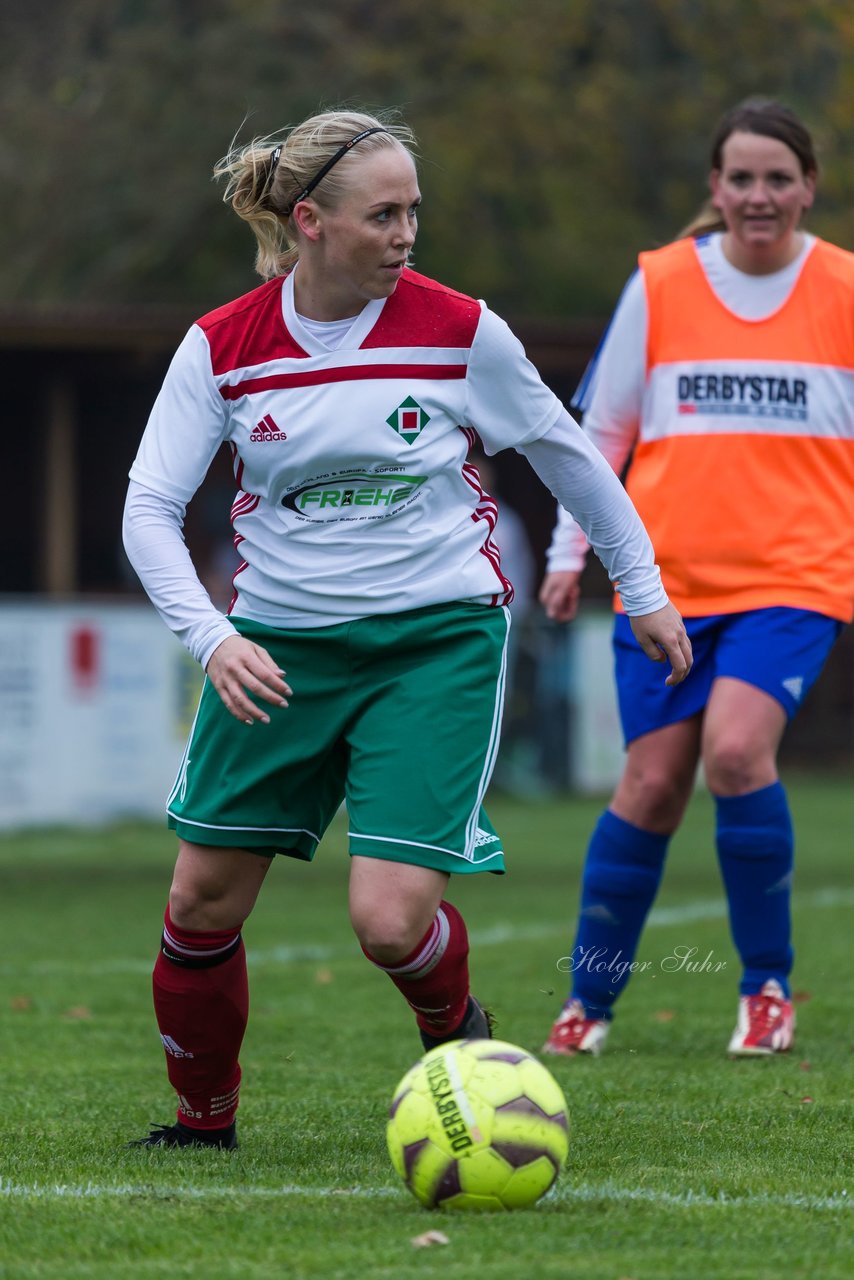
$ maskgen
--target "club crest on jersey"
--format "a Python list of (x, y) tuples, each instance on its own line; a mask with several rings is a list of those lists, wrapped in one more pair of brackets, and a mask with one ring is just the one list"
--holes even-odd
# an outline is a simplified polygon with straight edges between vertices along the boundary
[(405, 399), (392, 413), (385, 421), (410, 445), (418, 438), (430, 420), (429, 416), (417, 402), (410, 396)]

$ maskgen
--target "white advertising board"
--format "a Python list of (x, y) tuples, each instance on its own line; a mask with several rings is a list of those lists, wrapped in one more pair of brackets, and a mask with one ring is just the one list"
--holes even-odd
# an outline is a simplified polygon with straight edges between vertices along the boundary
[(624, 764), (624, 749), (614, 680), (612, 643), (613, 613), (609, 610), (583, 609), (570, 628), (570, 660), (569, 664), (570, 712), (568, 719), (570, 774), (570, 785), (575, 790), (586, 793), (609, 792), (617, 782)]
[(35, 602), (0, 604), (0, 829), (59, 823), (86, 824), (126, 817), (164, 817), (165, 800), (173, 782), (201, 687), (202, 673), (150, 607), (142, 604), (51, 604)]

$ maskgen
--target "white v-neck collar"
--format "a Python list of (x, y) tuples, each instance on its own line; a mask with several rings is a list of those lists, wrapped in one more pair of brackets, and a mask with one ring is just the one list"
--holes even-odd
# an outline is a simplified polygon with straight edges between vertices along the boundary
[(711, 290), (724, 307), (743, 320), (760, 322), (770, 318), (786, 304), (816, 243), (815, 236), (805, 232), (803, 245), (797, 257), (785, 267), (778, 271), (762, 275), (746, 273), (730, 263), (723, 251), (723, 233), (714, 233), (697, 241), (696, 250)]
[[(294, 290), (294, 277), (298, 266), (285, 277), (282, 292), (282, 307), (284, 323), (292, 336), (309, 355), (329, 355), (333, 349), (328, 347), (315, 335), (306, 328), (295, 309)], [(352, 323), (351, 328), (335, 351), (355, 350), (359, 348), (378, 320), (387, 299), (369, 301)]]

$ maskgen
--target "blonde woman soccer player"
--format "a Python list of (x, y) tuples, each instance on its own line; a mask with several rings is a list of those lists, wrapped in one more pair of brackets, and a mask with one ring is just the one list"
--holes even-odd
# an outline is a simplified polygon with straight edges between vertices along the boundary
[[(641, 257), (579, 396), (587, 433), (619, 473), (630, 458), (627, 487), (652, 536), (669, 596), (685, 616), (696, 659), (691, 680), (664, 690), (649, 681), (624, 615), (617, 615), (614, 637), (618, 694), (627, 750), (624, 774), (588, 845), (575, 943), (570, 956), (572, 991), (544, 1046), (550, 1054), (599, 1053), (659, 884), (668, 843), (684, 814), (700, 758), (717, 810), (717, 846), (733, 936), (742, 967), (737, 1026), (728, 1045), (732, 1056), (770, 1055), (790, 1048), (795, 1023), (788, 983), (793, 958), (790, 921), (793, 835), (786, 795), (777, 773), (777, 752), (787, 721), (795, 714), (852, 609), (854, 586), (854, 256), (801, 230), (801, 215), (812, 205), (818, 167), (809, 133), (792, 111), (770, 100), (749, 100), (729, 112), (718, 126), (712, 145), (711, 202), (684, 239)], [(561, 512), (540, 597), (551, 617), (567, 620), (574, 613), (585, 546), (583, 531)]]
[[(502, 846), (481, 807), (497, 749), (511, 592), (492, 535), (497, 510), (466, 457), (477, 432), (487, 452), (517, 447), (579, 521), (616, 581), (640, 642), (651, 658), (671, 661), (670, 684), (686, 676), (691, 656), (680, 617), (666, 599), (646, 532), (612, 470), (541, 381), (505, 324), (484, 305), (412, 271), (407, 264), (415, 240), (420, 195), (411, 134), (404, 125), (355, 112), (332, 111), (227, 155), (216, 170), (226, 181), (226, 199), (254, 232), (262, 286), (198, 320), (176, 352), (132, 467), (123, 532), (128, 554), (157, 610), (207, 671), (200, 705), (167, 810), (180, 845), (154, 977), (154, 1007), (178, 1104), (177, 1123), (157, 1127), (141, 1144), (235, 1146), (240, 1047), (247, 1019), (247, 974), (241, 930), (276, 853), (309, 861), (343, 798), (349, 815), (351, 922), (367, 958), (387, 973), (414, 1011), (423, 1046), (489, 1033), (488, 1018), (469, 990), (466, 925), (445, 894), (450, 874), (503, 870)], [(216, 611), (201, 586), (181, 536), (184, 511), (222, 444), (231, 450), (237, 492), (230, 516), (241, 557), (228, 617)]]

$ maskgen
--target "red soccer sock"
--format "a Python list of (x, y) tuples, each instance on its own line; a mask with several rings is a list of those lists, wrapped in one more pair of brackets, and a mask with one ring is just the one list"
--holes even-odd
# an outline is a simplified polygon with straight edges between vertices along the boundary
[(153, 985), (155, 1012), (166, 1055), (168, 1078), (178, 1094), (178, 1119), (188, 1127), (207, 1130), (225, 1128), (233, 1122), (238, 1103), (240, 1076), (238, 1057), (248, 1018), (248, 987), (244, 946), (239, 929), (200, 932), (181, 929), (173, 924), (167, 907), (161, 949), (154, 968)]
[(464, 919), (452, 904), (442, 901), (432, 924), (416, 947), (409, 955), (390, 965), (380, 963), (365, 950), (366, 956), (389, 976), (415, 1013), (418, 1027), (433, 1036), (446, 1036), (458, 1027), (466, 1012), (469, 993), (468, 940)]

